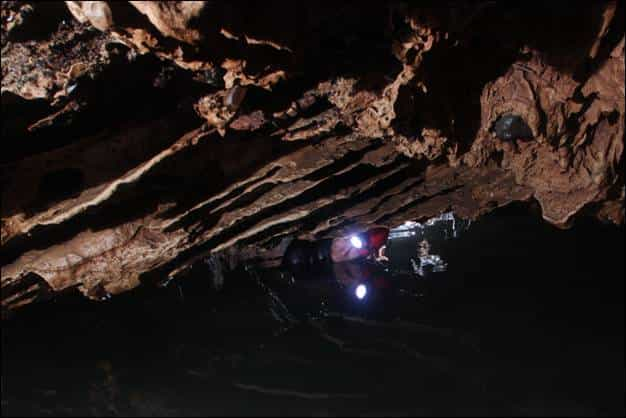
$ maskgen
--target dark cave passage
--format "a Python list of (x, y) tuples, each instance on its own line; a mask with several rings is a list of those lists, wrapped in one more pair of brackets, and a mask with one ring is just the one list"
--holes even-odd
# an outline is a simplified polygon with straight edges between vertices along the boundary
[[(468, 225), (457, 219), (453, 229), (449, 220), (429, 227), (422, 233), (388, 242), (395, 263), (390, 271), (360, 267), (358, 279), (369, 286), (366, 297), (355, 298), (354, 289), (331, 269), (312, 276), (296, 275), (293, 281), (276, 270), (237, 270), (228, 274), (222, 288), (211, 286), (211, 272), (197, 268), (190, 277), (170, 282), (166, 288), (143, 287), (103, 303), (89, 302), (71, 294), (29, 307), (2, 325), (3, 415), (167, 415), (232, 413), (245, 415), (290, 414), (385, 414), (586, 415), (603, 416), (623, 413), (624, 371), (623, 229), (582, 220), (572, 230), (560, 231), (532, 216), (521, 205), (502, 209)], [(445, 260), (446, 269), (418, 276), (403, 269), (421, 239), (429, 240), (431, 252)]]
[(570, 2), (439, 1), (366, 3), (354, 0), (313, 2), (233, 0), (229, 2), (56, 2), (2, 1), (0, 8), (2, 113), (0, 299), (2, 358), (0, 381), (2, 416), (365, 415), (624, 416), (624, 128), (624, 1)]

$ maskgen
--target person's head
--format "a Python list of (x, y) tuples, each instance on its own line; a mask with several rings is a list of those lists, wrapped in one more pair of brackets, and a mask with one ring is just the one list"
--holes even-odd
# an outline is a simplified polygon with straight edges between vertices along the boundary
[(374, 227), (365, 232), (352, 234), (348, 236), (334, 239), (332, 244), (331, 251), (331, 255), (334, 262), (348, 261), (366, 257), (374, 254), (386, 243), (389, 231), (386, 227)]

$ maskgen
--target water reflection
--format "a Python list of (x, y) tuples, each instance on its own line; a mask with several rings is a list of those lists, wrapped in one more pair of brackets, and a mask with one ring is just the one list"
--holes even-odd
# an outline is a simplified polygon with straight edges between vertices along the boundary
[[(193, 274), (161, 288), (144, 286), (129, 294), (114, 297), (104, 305), (79, 298), (33, 305), (2, 326), (2, 415), (275, 415), (532, 415), (623, 415), (623, 232), (589, 228), (582, 239), (575, 240), (580, 232), (550, 230), (534, 218), (513, 213), (510, 217), (488, 216), (472, 226), (448, 213), (424, 223), (407, 222), (389, 231), (383, 250), (358, 261), (327, 263), (316, 269), (262, 269), (255, 265), (233, 271), (215, 256), (198, 265)], [(543, 263), (544, 276), (536, 274), (537, 262)], [(601, 258), (607, 262), (598, 264), (587, 261)]]
[[(351, 297), (359, 301), (373, 298), (373, 294), (385, 288), (394, 288), (398, 291), (407, 292), (408, 283), (407, 279), (425, 278), (435, 273), (446, 272), (448, 265), (441, 254), (445, 251), (445, 241), (457, 238), (470, 227), (470, 222), (456, 217), (451, 211), (421, 223), (412, 221), (407, 221), (401, 225), (386, 232), (387, 239), (371, 249), (367, 256), (333, 263), (330, 257), (320, 258), (318, 263), (311, 262), (303, 269), (300, 260), (307, 257), (301, 254), (306, 251), (298, 249), (298, 265), (287, 264), (286, 267), (273, 274), (281, 276), (279, 281), (289, 277), (287, 283), (292, 284), (296, 281), (329, 280), (336, 281), (346, 292)], [(367, 232), (364, 236), (352, 235), (346, 240), (353, 248), (361, 249), (368, 246)], [(294, 258), (288, 249), (285, 258)], [(325, 243), (326, 247), (334, 248), (335, 244)], [(310, 247), (314, 247), (315, 243), (305, 243)], [(314, 254), (318, 250), (309, 250)], [(300, 248), (304, 245), (298, 244)]]
[[(330, 254), (338, 242), (344, 246), (349, 245), (357, 249), (369, 248), (358, 258), (346, 257), (347, 261), (333, 262), (331, 256), (317, 257), (321, 250), (315, 249), (316, 243), (306, 242), (292, 242), (284, 257), (289, 261), (297, 259), (298, 263), (286, 263), (281, 269), (259, 271), (260, 279), (292, 302), (293, 310), (303, 315), (321, 316), (329, 310), (378, 318), (399, 318), (404, 313), (418, 311), (430, 289), (429, 284), (421, 280), (447, 271), (448, 265), (444, 257), (447, 250), (446, 242), (460, 237), (470, 227), (470, 222), (459, 218), (449, 211), (422, 223), (410, 221), (383, 233), (376, 229), (379, 240), (372, 246), (371, 231), (322, 244)], [(348, 254), (351, 250), (343, 248), (340, 254)], [(381, 236), (385, 237), (386, 241), (380, 241)], [(319, 300), (322, 306), (315, 304)]]
[(357, 298), (358, 299), (362, 300), (367, 294), (367, 286), (363, 284), (358, 284), (355, 290), (355, 294)]

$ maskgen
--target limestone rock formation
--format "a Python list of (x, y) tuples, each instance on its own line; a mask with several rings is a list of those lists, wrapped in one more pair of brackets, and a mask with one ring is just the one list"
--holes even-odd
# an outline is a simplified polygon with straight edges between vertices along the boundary
[[(624, 42), (623, 1), (515, 5), (487, 1), (430, 5), (396, 2), (365, 5), (361, 2), (115, 2), (93, 1), (40, 2), (2, 1), (2, 218), (2, 307), (5, 312), (49, 295), (75, 288), (96, 300), (131, 289), (144, 281), (176, 275), (209, 254), (226, 254), (233, 260), (263, 256), (283, 237), (291, 233), (308, 238), (334, 236), (373, 225), (394, 226), (407, 219), (418, 220), (451, 210), (461, 217), (473, 218), (514, 201), (538, 201), (545, 221), (567, 227), (577, 215), (586, 214), (619, 224), (624, 222)], [(526, 129), (508, 128), (504, 122), (494, 129), (500, 118), (518, 118)]]

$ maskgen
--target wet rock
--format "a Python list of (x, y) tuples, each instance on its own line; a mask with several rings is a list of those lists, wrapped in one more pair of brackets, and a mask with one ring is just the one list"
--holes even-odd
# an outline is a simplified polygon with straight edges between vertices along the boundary
[(494, 128), (496, 135), (499, 139), (507, 141), (513, 141), (519, 139), (527, 140), (532, 138), (533, 134), (531, 130), (524, 120), (520, 116), (509, 114), (507, 114), (500, 117), (495, 123)]
[(106, 1), (82, 1), (78, 2), (74, 1), (67, 1), (66, 3), (70, 11), (76, 19), (83, 23), (88, 21), (96, 28), (101, 31), (106, 31), (111, 27), (113, 23), (111, 10)]
[[(100, 286), (113, 295), (131, 289), (151, 276), (173, 277), (211, 254), (236, 248), (241, 259), (277, 260), (272, 243), (291, 234), (308, 239), (331, 238), (377, 225), (391, 227), (407, 218), (424, 219), (449, 210), (470, 219), (517, 200), (537, 199), (544, 219), (556, 225), (567, 225), (583, 211), (614, 222), (623, 221), (624, 31), (617, 19), (624, 6), (605, 3), (577, 5), (564, 15), (561, 8), (527, 4), (512, 16), (502, 4), (433, 7), (419, 4), (398, 6), (381, 3), (364, 9), (359, 3), (296, 5), (286, 1), (274, 3), (152, 2), (65, 2), (60, 13), (42, 13), (40, 3), (2, 2), (2, 82), (4, 155), (2, 168), (2, 289), (13, 289), (32, 273), (44, 279), (55, 293), (76, 286), (84, 295), (97, 295)], [(10, 310), (21, 294), (3, 292), (2, 305)], [(562, 22), (563, 30), (553, 32), (554, 22)], [(568, 156), (559, 154), (558, 147), (567, 147)]]
[(239, 86), (235, 86), (228, 90), (224, 98), (224, 105), (228, 107), (228, 108), (232, 110), (236, 110), (240, 106), (244, 99), (247, 91), (247, 88)]

